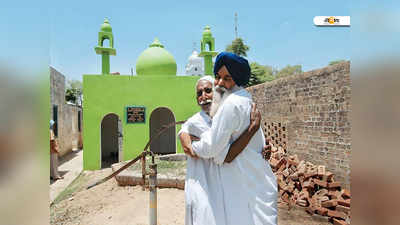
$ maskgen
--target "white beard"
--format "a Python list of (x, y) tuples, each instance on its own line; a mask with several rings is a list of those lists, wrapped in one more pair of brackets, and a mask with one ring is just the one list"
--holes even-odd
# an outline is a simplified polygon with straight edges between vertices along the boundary
[(227, 98), (228, 96), (239, 89), (239, 87), (235, 85), (231, 90), (226, 90), (226, 91), (222, 93), (216, 90), (217, 89), (216, 87), (213, 91), (213, 97), (210, 109), (210, 117), (213, 118), (217, 112), (219, 108)]

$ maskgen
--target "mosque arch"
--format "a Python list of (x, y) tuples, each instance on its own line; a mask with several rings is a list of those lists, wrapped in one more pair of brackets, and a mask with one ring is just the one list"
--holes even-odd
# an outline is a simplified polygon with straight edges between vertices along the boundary
[(206, 42), (206, 47), (207, 51), (212, 51), (212, 47), (210, 46), (212, 46), (211, 42)]
[(106, 37), (102, 39), (101, 44), (102, 47), (111, 47), (111, 40), (107, 37)]
[(123, 157), (122, 150), (122, 123), (117, 114), (113, 113), (109, 113), (104, 116), (101, 122), (100, 139), (100, 144), (101, 168), (109, 167), (113, 164), (122, 161)]
[(175, 123), (175, 117), (173, 113), (169, 108), (165, 107), (158, 107), (151, 112), (150, 119), (150, 138), (155, 138), (150, 145), (150, 150), (155, 153), (160, 154), (172, 154), (176, 153), (176, 126), (174, 125), (170, 127), (165, 131), (157, 138), (155, 137), (160, 130), (166, 125), (173, 123)]

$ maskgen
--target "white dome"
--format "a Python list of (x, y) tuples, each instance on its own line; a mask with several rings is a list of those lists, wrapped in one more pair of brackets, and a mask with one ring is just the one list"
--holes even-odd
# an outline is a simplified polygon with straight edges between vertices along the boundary
[(186, 70), (186, 75), (204, 75), (204, 60), (203, 58), (198, 56), (198, 53), (195, 49), (190, 57), (189, 55), (188, 61), (188, 65), (187, 63), (185, 70)]
[(203, 60), (203, 58), (198, 56), (198, 52), (194, 50), (191, 56), (190, 56), (188, 60), (189, 60), (189, 63), (201, 63)]

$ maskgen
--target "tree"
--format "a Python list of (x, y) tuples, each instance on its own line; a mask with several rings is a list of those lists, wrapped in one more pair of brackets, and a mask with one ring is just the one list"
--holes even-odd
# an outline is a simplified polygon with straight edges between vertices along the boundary
[(267, 66), (263, 66), (265, 71), (265, 73), (263, 77), (261, 78), (262, 82), (268, 82), (273, 80), (276, 79), (276, 76), (278, 72), (279, 71), (271, 66), (265, 65)]
[(301, 65), (297, 65), (291, 66), (292, 65), (287, 65), (287, 66), (283, 68), (277, 73), (276, 78), (279, 78), (288, 76), (302, 73), (302, 67)]
[(226, 51), (235, 53), (236, 54), (240, 56), (247, 56), (247, 51), (249, 51), (250, 47), (244, 44), (242, 38), (237, 38), (231, 42), (233, 43), (231, 44), (226, 47)]
[(339, 59), (341, 60), (337, 60), (331, 61), (330, 60), (329, 65), (333, 65), (341, 63), (346, 61), (347, 60)]
[(65, 94), (65, 98), (67, 99), (64, 99), (68, 102), (76, 103), (77, 97), (77, 95), (76, 90), (72, 89), (67, 89)]
[(82, 82), (77, 80), (69, 80), (68, 83), (65, 96), (67, 102), (69, 102), (80, 105), (82, 104)]
[(251, 86), (262, 83), (271, 81), (275, 79), (275, 76), (277, 72), (278, 71), (270, 66), (263, 66), (256, 62), (254, 62), (250, 64), (251, 72), (249, 83), (247, 86)]
[(249, 81), (245, 86), (245, 87), (249, 87), (254, 85), (262, 83), (259, 79), (255, 73), (251, 72), (250, 76)]

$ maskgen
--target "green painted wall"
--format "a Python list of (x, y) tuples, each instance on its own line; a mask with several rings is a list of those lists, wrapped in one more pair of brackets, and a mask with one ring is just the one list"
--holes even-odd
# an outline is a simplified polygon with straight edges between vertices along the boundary
[[(123, 150), (124, 160), (129, 160), (137, 156), (143, 149), (149, 138), (149, 123), (151, 112), (155, 109), (162, 106), (167, 107), (174, 113), (176, 121), (185, 120), (200, 110), (195, 97), (195, 84), (199, 77), (173, 76), (126, 76), (96, 75), (83, 75), (83, 87), (84, 99), (83, 103), (84, 135), (84, 149), (83, 153), (84, 165), (84, 170), (95, 170), (101, 168), (101, 145), (100, 140), (101, 130), (101, 122), (104, 116), (110, 113), (114, 113), (118, 115), (122, 122), (123, 132)], [(126, 116), (125, 107), (135, 105), (146, 106), (146, 123), (139, 124), (126, 124)], [(177, 141), (177, 152), (183, 152), (180, 145), (179, 141)], [(180, 127), (178, 125), (176, 131), (179, 131)]]

